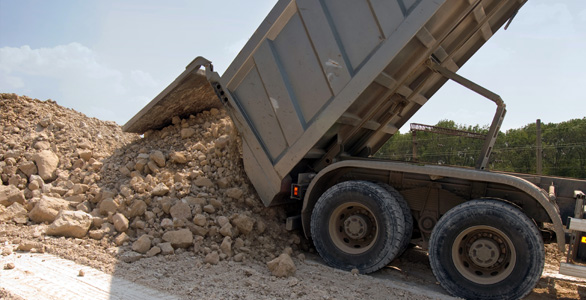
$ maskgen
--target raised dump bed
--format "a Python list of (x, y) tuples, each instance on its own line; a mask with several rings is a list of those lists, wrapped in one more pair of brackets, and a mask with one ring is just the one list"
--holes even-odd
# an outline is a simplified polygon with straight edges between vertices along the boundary
[[(441, 1), (389, 0), (280, 0), (223, 75), (212, 74), (209, 61), (199, 58), (193, 61), (179, 78), (123, 127), (127, 131), (140, 133), (161, 126), (175, 115), (188, 115), (213, 105), (206, 98), (188, 91), (204, 91), (200, 81), (195, 80), (200, 65), (206, 66), (215, 89), (230, 110), (245, 143), (245, 167), (266, 206), (277, 203), (289, 196), (289, 183), (296, 180), (295, 167), (311, 166), (316, 172), (334, 161), (341, 155), (365, 157), (377, 151), (448, 79), (427, 67), (430, 60), (455, 73), (526, 1), (483, 0), (479, 1), (445, 0)], [(178, 108), (167, 111), (155, 108), (172, 106)]]

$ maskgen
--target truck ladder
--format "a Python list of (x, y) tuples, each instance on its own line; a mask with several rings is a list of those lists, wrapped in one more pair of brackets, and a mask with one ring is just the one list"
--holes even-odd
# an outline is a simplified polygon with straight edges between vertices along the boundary
[(560, 274), (584, 278), (586, 278), (586, 219), (583, 218), (586, 216), (585, 203), (586, 195), (581, 191), (574, 191), (574, 196), (576, 200), (575, 214), (575, 218), (568, 217), (567, 227), (571, 232), (571, 238), (566, 262), (562, 262), (560, 266)]

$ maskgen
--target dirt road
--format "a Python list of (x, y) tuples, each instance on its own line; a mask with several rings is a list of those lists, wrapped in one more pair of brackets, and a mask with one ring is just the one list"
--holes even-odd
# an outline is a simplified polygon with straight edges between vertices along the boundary
[[(65, 299), (68, 286), (79, 300), (80, 290), (84, 290), (94, 300), (98, 296), (107, 294), (110, 299), (117, 299), (122, 291), (127, 299), (132, 295), (138, 295), (143, 299), (160, 299), (165, 297), (183, 299), (396, 299), (453, 299), (437, 284), (429, 266), (426, 252), (416, 248), (410, 249), (384, 269), (369, 275), (357, 275), (327, 267), (318, 256), (309, 252), (301, 252), (293, 257), (297, 270), (294, 276), (287, 278), (279, 278), (272, 276), (265, 263), (255, 260), (246, 260), (240, 263), (232, 261), (222, 261), (215, 265), (206, 264), (201, 256), (188, 251), (173, 255), (142, 258), (132, 263), (120, 262), (111, 249), (89, 239), (46, 238), (43, 243), (45, 254), (17, 251), (0, 257), (0, 264), (4, 267), (9, 263), (14, 263), (14, 269), (4, 269), (0, 271), (0, 295), (7, 299), (33, 299), (24, 290), (27, 285), (37, 288), (42, 285), (33, 278), (37, 275), (43, 275), (40, 281), (54, 288), (41, 289), (47, 293), (54, 291), (60, 293), (58, 298)], [(586, 281), (557, 274), (558, 261), (562, 258), (552, 245), (547, 245), (548, 258), (542, 279), (527, 299), (586, 299)], [(6, 224), (0, 224), (0, 239), (5, 249), (28, 243), (39, 243), (40, 238), (34, 238), (35, 226), (24, 227)], [(31, 263), (32, 257), (38, 257), (37, 263)], [(48, 278), (58, 283), (51, 286)], [(84, 271), (84, 276), (79, 276), (80, 269)], [(92, 282), (93, 286), (87, 286), (87, 282)], [(62, 261), (58, 256), (68, 258)], [(73, 284), (64, 284), (72, 280)], [(44, 271), (39, 271), (44, 264)]]

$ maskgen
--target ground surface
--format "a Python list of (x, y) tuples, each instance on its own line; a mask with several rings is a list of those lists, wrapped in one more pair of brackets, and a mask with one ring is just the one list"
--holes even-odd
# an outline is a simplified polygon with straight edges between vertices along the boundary
[[(384, 269), (369, 275), (356, 275), (325, 266), (318, 256), (310, 252), (302, 252), (294, 258), (297, 270), (293, 277), (279, 278), (272, 276), (264, 263), (254, 260), (240, 262), (222, 261), (215, 265), (205, 264), (201, 256), (188, 252), (173, 255), (144, 258), (132, 263), (121, 262), (116, 258), (115, 247), (90, 239), (75, 239), (38, 236), (39, 226), (22, 226), (2, 224), (0, 228), (0, 241), (6, 246), (16, 247), (20, 244), (44, 244), (44, 252), (79, 263), (79, 267), (71, 267), (69, 277), (77, 277), (80, 270), (85, 269), (84, 281), (96, 275), (81, 266), (90, 266), (113, 276), (110, 289), (113, 293), (132, 282), (138, 287), (148, 287), (162, 293), (182, 299), (212, 298), (221, 299), (447, 299), (451, 298), (436, 282), (430, 268), (426, 253), (416, 248), (410, 249)], [(545, 245), (548, 255), (543, 277), (527, 299), (586, 299), (586, 281), (559, 275), (557, 271), (561, 257), (555, 250), (554, 245)], [(9, 255), (2, 256), (0, 260), (3, 267), (10, 263), (14, 263), (14, 269), (0, 271), (0, 280), (17, 272), (36, 273), (21, 259), (34, 255), (29, 252), (15, 251)], [(4, 286), (0, 293), (3, 299), (20, 299), (18, 291)], [(35, 284), (23, 276), (21, 284)], [(56, 273), (63, 277), (64, 270)]]

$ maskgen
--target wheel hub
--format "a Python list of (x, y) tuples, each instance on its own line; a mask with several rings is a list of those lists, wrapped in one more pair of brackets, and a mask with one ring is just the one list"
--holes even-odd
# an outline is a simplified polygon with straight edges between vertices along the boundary
[(494, 265), (497, 261), (499, 257), (499, 248), (497, 243), (492, 240), (488, 239), (479, 239), (474, 242), (471, 246), (468, 253), (473, 262), (477, 265), (481, 267), (488, 268)]
[(333, 243), (341, 250), (350, 254), (360, 254), (366, 252), (373, 246), (377, 239), (378, 233), (376, 220), (373, 213), (361, 203), (353, 202), (348, 202), (334, 209), (330, 218), (329, 232)]
[(344, 228), (345, 232), (350, 238), (355, 239), (361, 239), (365, 237), (368, 233), (368, 220), (365, 216), (357, 214), (359, 215), (353, 215), (348, 217), (344, 222)]
[(496, 228), (485, 225), (477, 225), (469, 228), (460, 233), (456, 238), (452, 247), (452, 257), (456, 268), (462, 276), (475, 283), (484, 285), (489, 284), (493, 284), (505, 279), (513, 270), (516, 263), (516, 252), (512, 242), (503, 232)]

